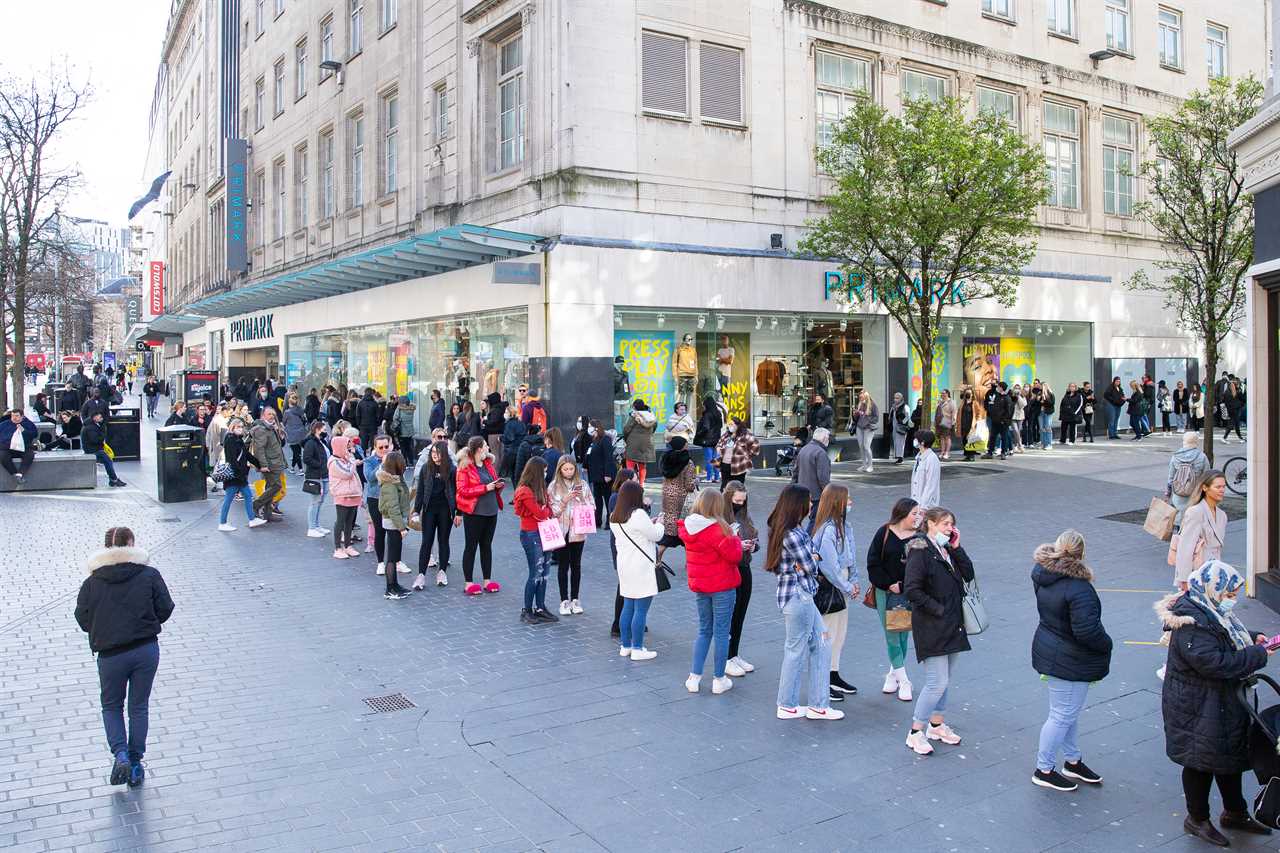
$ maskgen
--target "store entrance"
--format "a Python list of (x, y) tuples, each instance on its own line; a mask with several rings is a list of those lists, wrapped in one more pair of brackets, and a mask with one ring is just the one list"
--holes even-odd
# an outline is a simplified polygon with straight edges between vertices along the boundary
[(227, 364), (228, 382), (234, 387), (242, 377), (251, 382), (256, 380), (275, 379), (280, 378), (280, 358), (278, 346), (233, 350), (228, 353)]

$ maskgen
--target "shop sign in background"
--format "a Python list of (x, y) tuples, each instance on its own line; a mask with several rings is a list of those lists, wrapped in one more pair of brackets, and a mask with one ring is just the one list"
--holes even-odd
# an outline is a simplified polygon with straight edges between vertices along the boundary
[[(729, 384), (719, 388), (720, 398), (730, 418), (739, 418), (749, 423), (751, 368), (750, 335), (746, 333), (703, 332), (696, 334), (696, 346), (699, 363), (699, 374), (710, 377), (714, 382), (710, 387), (713, 391), (719, 384), (719, 367), (715, 357), (722, 347), (721, 340), (726, 336), (729, 341), (729, 346), (734, 352)], [(660, 420), (664, 420), (671, 410), (668, 406)], [(707, 393), (705, 384), (699, 397), (704, 397)], [(701, 416), (701, 406), (697, 414)]]
[[(643, 399), (658, 418), (657, 432), (663, 431), (665, 422), (675, 398), (675, 385), (672, 367), (675, 345), (675, 333), (664, 331), (642, 331), (620, 330), (615, 332), (615, 354), (624, 358), (623, 368), (628, 374), (631, 385), (631, 398)], [(616, 427), (620, 432), (624, 424), (625, 413), (618, 416)]]
[[(933, 400), (936, 407), (939, 396), (939, 391), (947, 387), (949, 375), (949, 339), (946, 335), (936, 339), (933, 352), (932, 371)], [(923, 366), (919, 351), (915, 347), (910, 346), (910, 386), (907, 403), (909, 408), (914, 409), (923, 392)]]
[(1015, 384), (1028, 385), (1034, 380), (1036, 373), (1036, 346), (1034, 338), (1016, 337), (1002, 337), (999, 343), (1000, 378), (1012, 388)]

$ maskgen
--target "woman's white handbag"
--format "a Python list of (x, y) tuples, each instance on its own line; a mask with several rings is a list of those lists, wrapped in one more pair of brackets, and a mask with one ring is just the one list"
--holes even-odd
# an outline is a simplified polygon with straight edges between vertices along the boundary
[(970, 636), (982, 633), (989, 626), (989, 618), (983, 602), (976, 578), (963, 586), (965, 594), (962, 603), (965, 633)]

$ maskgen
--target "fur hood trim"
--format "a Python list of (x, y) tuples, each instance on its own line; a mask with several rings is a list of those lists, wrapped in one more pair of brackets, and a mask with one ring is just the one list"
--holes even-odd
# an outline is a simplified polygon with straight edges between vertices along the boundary
[(398, 475), (392, 475), (380, 468), (379, 469), (376, 476), (379, 484), (384, 485), (399, 481), (403, 486), (403, 480)]
[(917, 534), (908, 540), (905, 547), (909, 550), (917, 550), (929, 548), (929, 542), (925, 536)]
[(1182, 593), (1175, 593), (1166, 596), (1157, 601), (1152, 607), (1165, 629), (1171, 631), (1181, 627), (1195, 624), (1196, 620), (1192, 616), (1173, 614), (1173, 607), (1182, 597)]
[(1046, 571), (1091, 582), (1095, 579), (1092, 572), (1084, 563), (1069, 557), (1053, 557), (1053, 547), (1048, 545), (1040, 545), (1034, 553), (1034, 559), (1036, 563), (1043, 567)]
[(146, 550), (135, 547), (113, 547), (103, 549), (91, 555), (86, 564), (86, 572), (90, 573), (105, 566), (129, 563), (144, 565), (148, 563), (149, 555)]
[(657, 422), (657, 417), (652, 411), (644, 410), (632, 410), (631, 416), (639, 425), (645, 428), (651, 428), (656, 426)]

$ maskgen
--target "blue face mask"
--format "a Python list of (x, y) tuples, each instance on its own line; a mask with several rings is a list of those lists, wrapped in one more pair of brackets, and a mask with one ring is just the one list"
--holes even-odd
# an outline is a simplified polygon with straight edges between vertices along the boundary
[(1223, 610), (1229, 612), (1237, 603), (1239, 599), (1231, 598), (1223, 598), (1219, 603), (1219, 607)]
[(946, 547), (949, 542), (950, 537), (947, 533), (938, 532), (933, 535), (934, 540), (939, 547), (942, 548)]

